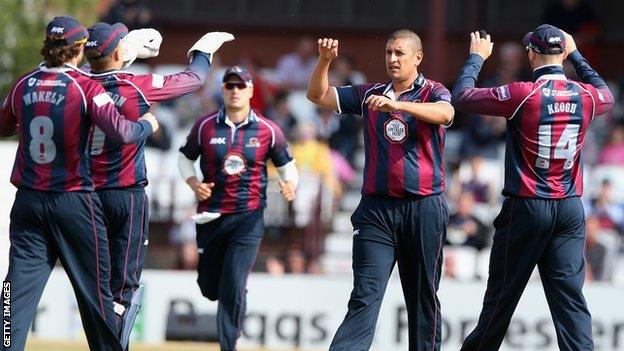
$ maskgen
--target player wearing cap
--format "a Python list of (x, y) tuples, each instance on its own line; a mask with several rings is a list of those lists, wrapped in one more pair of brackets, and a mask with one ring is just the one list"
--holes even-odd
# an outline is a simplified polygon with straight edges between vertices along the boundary
[[(289, 201), (294, 200), (298, 177), (297, 169), (288, 149), (288, 145), (281, 129), (271, 121), (251, 110), (250, 102), (253, 92), (253, 85), (249, 71), (236, 65), (224, 73), (222, 91), (224, 106), (217, 112), (199, 118), (191, 129), (185, 145), (180, 148), (178, 167), (182, 177), (194, 192), (199, 202), (195, 219), (197, 223), (197, 242), (199, 257), (197, 281), (203, 295), (212, 301), (219, 300), (217, 314), (219, 339), (221, 350), (228, 351), (235, 350), (237, 340), (240, 335), (246, 307), (246, 282), (256, 256), (264, 230), (263, 210), (266, 205), (267, 161), (271, 160), (281, 176), (279, 184), (284, 198)], [(198, 180), (193, 163), (199, 158), (203, 181)]]
[(116, 143), (132, 143), (144, 140), (158, 127), (156, 120), (146, 110), (138, 122), (126, 120), (116, 110), (113, 101), (100, 84), (75, 67), (83, 58), (83, 48), (88, 35), (86, 30), (72, 17), (56, 17), (48, 24), (42, 54), (44, 61), (37, 69), (19, 78), (10, 91), (0, 110), (0, 137), (18, 133), (19, 143), (11, 180), (18, 190), (11, 214), (9, 268), (6, 279), (12, 283), (11, 344), (9, 350), (23, 350), (42, 292), (52, 269), (59, 258), (74, 288), (89, 346), (93, 350), (122, 350), (116, 335), (112, 295), (110, 289), (110, 265), (106, 232), (101, 204), (94, 191), (88, 152), (89, 132), (94, 124)]
[(423, 56), (421, 39), (410, 30), (398, 30), (389, 36), (385, 49), (386, 72), (391, 82), (338, 87), (328, 85), (328, 72), (331, 61), (338, 56), (338, 40), (324, 38), (318, 40), (319, 57), (308, 88), (308, 98), (317, 105), (346, 114), (358, 114), (364, 118), (365, 164), (362, 198), (351, 219), (354, 228), (353, 243), (353, 259), (354, 285), (348, 305), (348, 311), (332, 342), (330, 350), (368, 350), (371, 345), (379, 310), (389, 277), (397, 261), (408, 313), (410, 350), (439, 350), (441, 339), (441, 315), (437, 295), (442, 263), (442, 248), (446, 235), (448, 211), (444, 196), (444, 176), (443, 153), (445, 133), (444, 127), (452, 122), (454, 110), (450, 103), (450, 92), (440, 83), (427, 79), (417, 70)]
[[(92, 157), (93, 177), (96, 190), (102, 202), (108, 230), (111, 259), (111, 286), (117, 315), (122, 319), (118, 326), (122, 345), (126, 347), (140, 304), (143, 288), (139, 286), (148, 240), (148, 201), (144, 189), (147, 184), (147, 178), (144, 152), (145, 141), (124, 145), (105, 137), (100, 129), (94, 128), (90, 153)], [(137, 56), (142, 57), (135, 46), (142, 46), (149, 43), (145, 37), (133, 38), (135, 33), (153, 33), (158, 38), (158, 32), (146, 28), (129, 33), (125, 25), (118, 23), (112, 25), (100, 22), (88, 29), (89, 39), (85, 46), (85, 55), (89, 61), (92, 77), (98, 80), (114, 101), (117, 110), (130, 120), (137, 120), (141, 114), (149, 110), (151, 104), (178, 97), (202, 87), (208, 73), (212, 56), (224, 42), (235, 39), (231, 34), (218, 32), (208, 33), (201, 39), (201, 43), (189, 51), (191, 62), (184, 72), (164, 76), (153, 74), (137, 75), (121, 69)], [(156, 41), (151, 56), (158, 54), (160, 40)]]
[[(577, 50), (573, 38), (557, 28), (549, 25), (542, 25), (525, 36), (523, 40), (535, 78), (535, 82), (516, 82), (495, 88), (481, 89), (474, 87), (483, 63), (491, 54), (493, 45), (488, 34), (485, 39), (477, 32), (471, 34), (470, 54), (461, 71), (453, 92), (453, 103), (459, 109), (472, 114), (496, 115), (507, 118), (504, 197), (506, 196), (501, 212), (493, 222), (496, 229), (490, 258), (488, 283), (478, 324), (464, 342), (462, 350), (498, 350), (502, 342), (519, 299), (536, 265), (539, 271), (555, 327), (560, 350), (593, 350), (591, 319), (582, 291), (584, 279), (584, 211), (580, 198), (583, 190), (581, 151), (587, 129), (593, 118), (613, 108), (614, 99), (605, 82), (589, 65)], [(562, 64), (566, 56), (584, 82), (570, 81), (565, 77)]]

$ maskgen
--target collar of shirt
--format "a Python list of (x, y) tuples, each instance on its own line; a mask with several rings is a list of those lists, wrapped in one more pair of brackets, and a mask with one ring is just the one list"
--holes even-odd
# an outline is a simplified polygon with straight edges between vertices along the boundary
[(90, 75), (90, 74), (71, 64), (67, 63), (66, 62), (63, 66), (55, 67), (46, 67), (45, 62), (41, 62), (39, 65), (39, 69), (44, 72), (59, 73), (67, 72), (72, 71), (77, 71), (83, 74)]
[(403, 93), (414, 91), (418, 91), (426, 84), (426, 80), (422, 73), (419, 73), (418, 77), (414, 81), (409, 89), (398, 93), (394, 91), (393, 87), (392, 82), (388, 83), (386, 88), (382, 94), (395, 102)]
[(551, 80), (567, 80), (564, 73), (563, 66), (558, 64), (550, 64), (548, 65), (540, 66), (534, 70), (534, 74), (535, 80), (542, 80), (546, 79)]
[(253, 122), (257, 121), (257, 117), (254, 111), (251, 108), (248, 115), (243, 122), (242, 122), (237, 125), (229, 119), (223, 107), (221, 107), (218, 114), (216, 122), (219, 123), (223, 123), (231, 127), (231, 128), (235, 128), (237, 129), (252, 122)]

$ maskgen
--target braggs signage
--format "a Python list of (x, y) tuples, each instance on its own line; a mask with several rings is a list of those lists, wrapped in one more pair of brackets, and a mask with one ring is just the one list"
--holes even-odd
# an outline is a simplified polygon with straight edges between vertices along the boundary
[[(270, 316), (266, 314), (250, 312), (245, 321), (242, 336), (248, 341), (261, 346), (267, 346), (267, 337), (272, 334), (283, 343), (298, 347), (305, 345), (329, 345), (333, 337), (333, 332), (338, 326), (328, 325), (328, 313), (320, 312), (309, 315), (285, 312)], [(542, 318), (531, 321), (515, 317), (511, 322), (503, 344), (506, 349), (515, 350), (533, 350), (558, 349), (551, 318)], [(617, 350), (624, 348), (624, 315), (621, 320), (608, 322), (594, 317), (593, 326), (594, 341), (596, 349)], [(478, 322), (476, 318), (454, 319), (442, 318), (442, 345), (447, 346), (459, 346)], [(394, 332), (391, 340), (379, 340), (378, 334), (376, 344), (392, 345), (398, 349), (407, 349), (408, 335), (407, 313), (405, 307), (399, 306), (394, 308), (395, 316), (393, 323)]]

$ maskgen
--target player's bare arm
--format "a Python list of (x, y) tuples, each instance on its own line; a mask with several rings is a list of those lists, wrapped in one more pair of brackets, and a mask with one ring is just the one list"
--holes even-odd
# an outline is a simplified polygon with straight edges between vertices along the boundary
[(329, 68), (332, 60), (338, 57), (338, 51), (339, 41), (336, 39), (328, 38), (318, 39), (318, 43), (317, 41), (319, 55), (318, 60), (309, 82), (307, 94), (308, 99), (319, 106), (334, 110), (338, 110), (338, 102), (332, 87), (329, 84)]
[(400, 101), (395, 101), (383, 95), (370, 95), (365, 101), (369, 108), (374, 111), (388, 112), (397, 111), (403, 112), (411, 115), (416, 118), (429, 123), (436, 124), (448, 125), (452, 122), (454, 115), (454, 109), (450, 103), (430, 103), (432, 102), (423, 103)]
[(200, 201), (204, 201), (211, 197), (212, 191), (213, 186), (214, 188), (214, 183), (204, 183), (200, 181), (197, 177), (193, 176), (186, 180), (186, 182), (193, 191), (196, 197)]

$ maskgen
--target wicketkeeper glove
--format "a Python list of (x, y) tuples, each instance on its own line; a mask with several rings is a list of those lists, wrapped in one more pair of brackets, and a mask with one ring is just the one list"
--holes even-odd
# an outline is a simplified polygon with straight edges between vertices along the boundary
[(132, 30), (120, 40), (125, 49), (123, 60), (124, 62), (124, 68), (128, 67), (137, 58), (145, 58), (156, 57), (159, 53), (160, 46), (162, 42), (162, 36), (157, 30), (150, 28), (143, 28), (145, 29)]
[(232, 34), (225, 32), (209, 32), (200, 38), (188, 51), (187, 56), (192, 59), (195, 51), (203, 52), (204, 53), (209, 54), (211, 61), (213, 55), (221, 46), (225, 42), (234, 40), (234, 36)]

